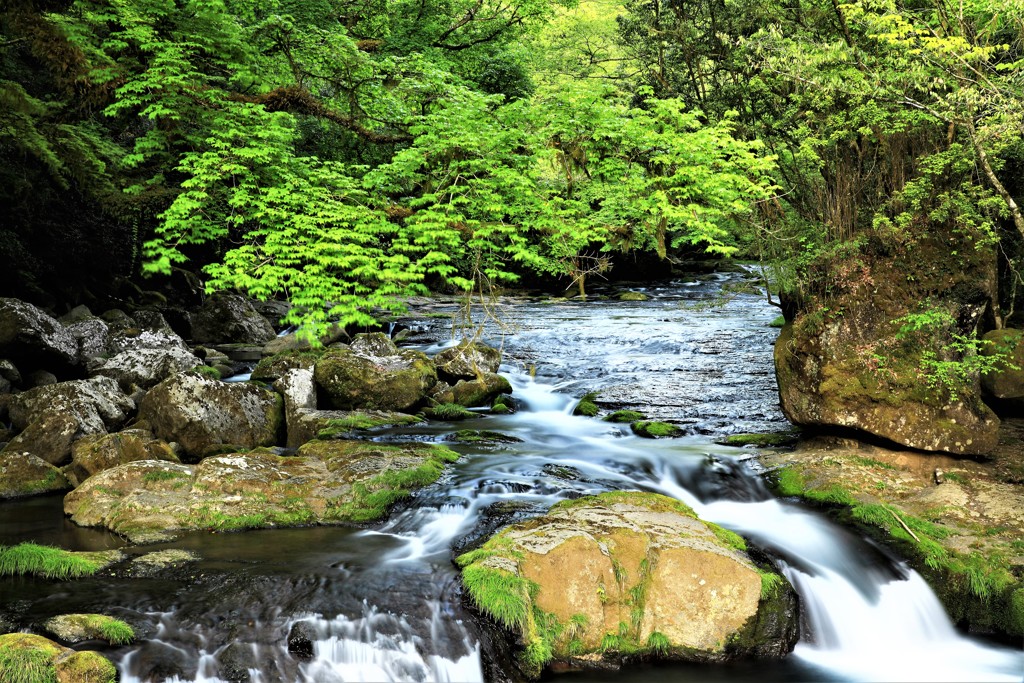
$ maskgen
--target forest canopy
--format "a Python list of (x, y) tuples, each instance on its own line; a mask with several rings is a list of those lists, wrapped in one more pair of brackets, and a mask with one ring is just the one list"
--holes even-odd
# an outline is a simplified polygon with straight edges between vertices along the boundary
[(952, 227), (977, 249), (998, 244), (1004, 292), (993, 307), (998, 318), (1013, 313), (1018, 281), (1016, 261), (1024, 229), (1020, 208), (1024, 5), (1000, 1), (766, 0), (627, 1), (513, 0), (224, 0), (11, 0), (0, 13), (0, 137), (2, 199), (11, 221), (0, 229), (0, 254), (13, 266), (4, 286), (29, 298), (58, 272), (77, 276), (84, 285), (134, 273), (167, 274), (175, 267), (203, 268), (208, 289), (237, 289), (257, 298), (286, 297), (294, 304), (289, 321), (313, 331), (331, 321), (362, 324), (429, 286), (468, 292), (538, 272), (582, 287), (610, 253), (637, 249), (669, 258), (683, 248), (761, 259), (772, 265), (776, 290), (806, 299), (843, 285), (820, 275), (848, 253), (906, 248), (936, 226)]

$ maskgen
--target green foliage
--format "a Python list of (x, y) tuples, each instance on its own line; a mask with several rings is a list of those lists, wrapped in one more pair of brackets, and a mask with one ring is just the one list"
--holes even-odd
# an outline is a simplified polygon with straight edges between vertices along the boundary
[(475, 604), (482, 610), (504, 626), (522, 632), (526, 632), (530, 621), (532, 606), (530, 598), (531, 591), (535, 589), (530, 582), (509, 572), (466, 561), (464, 555), (458, 562), (463, 565), (462, 580)]
[(0, 546), (0, 575), (17, 575), (30, 574), (50, 578), (65, 579), (89, 576), (96, 573), (104, 564), (93, 558), (54, 547), (38, 545), (33, 543), (22, 543), (14, 546)]
[(432, 406), (426, 411), (429, 417), (436, 419), (453, 421), (473, 418), (479, 415), (458, 404), (450, 403), (441, 403)]
[(664, 656), (668, 655), (671, 649), (671, 643), (665, 635), (657, 631), (653, 631), (648, 637), (646, 643), (646, 647), (652, 652), (660, 656)]
[(644, 420), (646, 416), (644, 414), (637, 411), (629, 410), (618, 410), (604, 417), (605, 421), (620, 423), (631, 423), (637, 421)]
[(573, 410), (573, 414), (589, 417), (594, 417), (599, 413), (599, 409), (595, 401), (598, 396), (598, 392), (587, 392), (579, 401)]
[(762, 600), (769, 600), (777, 596), (779, 591), (785, 583), (785, 579), (780, 575), (774, 572), (761, 570), (757, 570), (761, 580), (761, 589), (760, 596)]
[(11, 683), (57, 683), (56, 673), (53, 664), (53, 655), (41, 649), (23, 648), (3, 646), (0, 650), (0, 680)]
[(681, 428), (668, 423), (656, 421), (637, 421), (630, 425), (633, 432), (639, 436), (649, 438), (661, 438), (681, 436), (685, 433)]

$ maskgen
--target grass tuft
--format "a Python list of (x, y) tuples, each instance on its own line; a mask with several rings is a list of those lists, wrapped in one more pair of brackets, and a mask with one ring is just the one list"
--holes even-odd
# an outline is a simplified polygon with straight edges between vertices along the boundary
[(53, 664), (53, 655), (43, 650), (37, 649), (9, 647), (0, 647), (0, 681), (7, 683), (57, 683), (56, 673)]
[(646, 646), (651, 652), (660, 656), (666, 656), (669, 652), (671, 648), (671, 644), (667, 636), (657, 631), (653, 631), (647, 639)]
[(30, 543), (22, 543), (12, 547), (0, 546), (0, 575), (22, 575), (29, 574), (49, 578), (65, 579), (89, 576), (96, 573), (102, 566), (101, 562), (58, 548)]
[(573, 411), (573, 415), (579, 415), (589, 417), (594, 417), (599, 413), (599, 409), (595, 401), (599, 392), (588, 392), (580, 399)]

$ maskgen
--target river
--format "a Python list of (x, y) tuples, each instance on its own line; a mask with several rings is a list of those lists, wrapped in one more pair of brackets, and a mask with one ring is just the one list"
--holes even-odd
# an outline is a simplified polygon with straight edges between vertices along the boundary
[[(781, 568), (800, 593), (804, 613), (803, 636), (794, 653), (782, 661), (719, 665), (646, 665), (611, 673), (581, 672), (557, 674), (558, 681), (870, 681), (1022, 681), (1024, 657), (1019, 651), (965, 637), (956, 631), (923, 579), (899, 560), (795, 502), (776, 500), (764, 487), (745, 450), (715, 445), (716, 435), (782, 428), (770, 355), (776, 331), (768, 325), (778, 312), (756, 295), (725, 293), (740, 277), (719, 275), (690, 278), (643, 289), (651, 299), (645, 302), (518, 300), (498, 303), (502, 325), (488, 324), (483, 337), (506, 352), (502, 372), (510, 379), (521, 408), (515, 414), (411, 427), (373, 435), (376, 439), (445, 441), (464, 456), (440, 479), (372, 529), (320, 528), (186, 535), (170, 545), (125, 548), (133, 554), (172, 547), (195, 551), (203, 560), (161, 578), (103, 577), (66, 582), (6, 578), (0, 585), (0, 602), (9, 612), (39, 621), (58, 613), (102, 611), (140, 626), (136, 644), (106, 651), (118, 664), (123, 681), (226, 681), (330, 683), (341, 681), (469, 681), (501, 677), (501, 655), (463, 604), (451, 553), (501, 523), (540, 513), (558, 500), (615, 489), (652, 490), (684, 500), (704, 518), (735, 530), (780, 558)], [(0, 505), (0, 545), (30, 540), (79, 550), (123, 546), (115, 535), (76, 527), (63, 517), (60, 497), (47, 496)], [(587, 391), (599, 391), (602, 404), (635, 409), (685, 427), (686, 437), (653, 441), (633, 436), (627, 427), (571, 414), (577, 399)], [(431, 353), (445, 347), (448, 323), (428, 318), (407, 341)], [(488, 429), (519, 438), (518, 442), (489, 445), (450, 443), (445, 438), (456, 429)], [(287, 651), (286, 638), (298, 621), (316, 643), (312, 661), (300, 661)]]

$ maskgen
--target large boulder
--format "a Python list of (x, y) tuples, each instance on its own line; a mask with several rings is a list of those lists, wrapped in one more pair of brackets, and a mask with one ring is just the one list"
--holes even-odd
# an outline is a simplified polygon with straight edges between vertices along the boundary
[(91, 317), (69, 323), (66, 328), (69, 334), (75, 339), (78, 349), (77, 353), (79, 362), (83, 364), (89, 360), (103, 355), (107, 353), (111, 337), (108, 324), (99, 318)]
[(223, 292), (211, 296), (204, 304), (201, 309), (192, 316), (192, 334), (194, 342), (205, 343), (227, 343), (264, 344), (277, 336), (272, 326), (263, 316), (259, 314), (248, 299), (238, 294)]
[(115, 333), (111, 338), (109, 345), (109, 353), (115, 355), (123, 352), (144, 349), (151, 349), (162, 350), (175, 348), (187, 351), (189, 347), (183, 339), (175, 333), (170, 331), (133, 328), (128, 328)]
[(999, 355), (1009, 361), (1001, 367), (982, 376), (982, 386), (988, 396), (1003, 401), (1012, 401), (1019, 405), (1024, 397), (1024, 339), (1024, 331), (1017, 329), (1002, 329), (988, 332), (982, 339), (985, 343), (981, 350), (982, 354), (991, 357)]
[(113, 378), (124, 391), (132, 392), (139, 388), (147, 389), (175, 374), (196, 368), (204, 363), (193, 352), (179, 346), (172, 346), (165, 348), (139, 348), (123, 351), (91, 367), (91, 374)]
[(172, 376), (157, 385), (147, 393), (140, 406), (140, 419), (148, 422), (156, 436), (169, 442), (177, 442), (188, 456), (199, 458), (226, 447), (247, 448), (277, 445), (283, 426), (282, 400), (279, 395), (252, 384), (222, 382), (194, 372), (189, 372)]
[(90, 434), (100, 434), (120, 428), (135, 407), (134, 403), (122, 393), (114, 380), (104, 377), (96, 377), (86, 380), (75, 380), (36, 388), (11, 397), (8, 402), (9, 416), (15, 428), (22, 432), (5, 447), (4, 452), (17, 452), (35, 455), (52, 464), (64, 462), (70, 454), (71, 444), (77, 439)]
[(661, 495), (636, 492), (613, 492), (556, 504), (545, 516), (504, 529), (480, 548), (459, 557), (463, 582), (477, 607), (516, 633), (525, 645), (522, 662), (526, 675), (536, 676), (547, 663), (560, 662), (584, 663), (601, 653), (606, 657), (643, 654), (695, 661), (720, 661), (741, 655), (782, 656), (791, 650), (798, 636), (795, 594), (782, 577), (758, 566), (746, 554), (743, 538), (700, 520), (686, 505)]
[(502, 352), (478, 341), (463, 340), (457, 345), (443, 350), (434, 357), (434, 363), (438, 371), (439, 377), (450, 382), (456, 382), (461, 379), (470, 380), (478, 379), (485, 373), (493, 374), (497, 372), (501, 361)]
[(459, 456), (446, 448), (429, 444), (377, 444), (369, 441), (313, 441), (303, 446), (294, 457), (260, 451), (209, 457), (194, 466), (147, 460), (128, 463), (96, 474), (65, 497), (65, 511), (76, 523), (86, 526), (103, 526), (136, 542), (167, 540), (182, 530), (213, 530), (365, 522), (383, 517), (391, 504), (410, 494), (413, 489), (436, 481), (446, 464)]
[(37, 456), (13, 451), (6, 451), (0, 452), (0, 499), (20, 497), (69, 489), (72, 485), (60, 470)]
[(129, 462), (144, 460), (160, 460), (179, 463), (177, 455), (167, 442), (153, 437), (148, 431), (137, 429), (127, 429), (118, 433), (87, 436), (74, 443), (72, 447), (72, 463), (63, 469), (65, 474), (76, 486), (94, 474)]
[(43, 681), (59, 683), (114, 683), (117, 679), (117, 669), (111, 662), (97, 652), (72, 650), (41, 636), (25, 633), (0, 634), (0, 652), (4, 653), (0, 660), (0, 680), (13, 682), (28, 681)]
[(424, 402), (429, 391), (437, 383), (437, 373), (431, 360), (423, 353), (411, 350), (400, 350), (383, 334), (376, 333), (357, 336), (350, 348), (330, 349), (316, 362), (314, 376), (317, 384), (331, 407), (343, 410), (363, 409), (393, 411), (412, 411)]
[(31, 366), (52, 366), (62, 368), (74, 366), (78, 361), (78, 344), (76, 340), (61, 323), (38, 308), (20, 300), (9, 298), (0, 298), (0, 356)]

